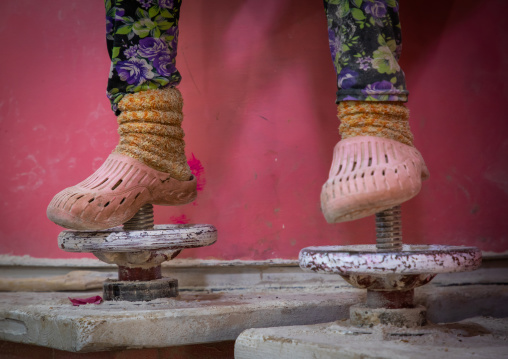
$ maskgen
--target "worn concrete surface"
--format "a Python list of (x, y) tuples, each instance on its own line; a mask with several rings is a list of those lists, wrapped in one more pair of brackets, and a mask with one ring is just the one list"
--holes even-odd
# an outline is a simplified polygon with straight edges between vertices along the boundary
[(508, 319), (477, 317), (456, 323), (428, 326), (421, 329), (403, 329), (386, 326), (377, 326), (372, 329), (358, 329), (349, 325), (346, 321), (325, 324), (272, 328), (252, 329), (243, 332), (238, 338), (235, 345), (235, 359), (271, 358), (286, 359), (306, 359), (310, 358), (331, 359), (410, 359), (444, 358), (455, 359), (481, 358), (496, 359), (508, 357)]
[[(244, 329), (322, 323), (348, 318), (350, 305), (366, 300), (364, 291), (346, 287), (332, 291), (284, 290), (265, 292), (184, 292), (176, 299), (160, 299), (149, 302), (108, 302), (98, 305), (88, 305), (81, 307), (72, 307), (67, 297), (83, 297), (101, 294), (96, 292), (29, 293), (0, 293), (0, 340), (4, 340), (50, 347), (57, 349), (78, 352), (112, 350), (131, 348), (151, 348), (234, 340)], [(508, 317), (508, 287), (501, 285), (479, 285), (438, 287), (430, 285), (417, 291), (415, 301), (428, 307), (428, 319), (438, 322), (455, 321), (479, 315)]]
[[(156, 348), (233, 340), (245, 329), (253, 328), (323, 323), (348, 318), (350, 305), (365, 301), (365, 291), (354, 289), (338, 275), (325, 275), (301, 272), (296, 263), (250, 262), (208, 262), (190, 263), (183, 261), (163, 268), (163, 275), (177, 278), (180, 283), (181, 294), (179, 298), (137, 303), (118, 302), (104, 303), (98, 306), (72, 307), (67, 297), (84, 297), (101, 294), (97, 291), (46, 293), (22, 292), (0, 292), (0, 340), (30, 344), (77, 352), (109, 350), (122, 350), (126, 348)], [(433, 322), (452, 322), (478, 316), (508, 317), (508, 272), (506, 260), (485, 261), (479, 271), (438, 275), (431, 283), (415, 290), (415, 303), (426, 306), (428, 319)], [(97, 269), (100, 275), (111, 274), (112, 266), (94, 267), (98, 261), (86, 264), (68, 263), (67, 267), (52, 267), (45, 263), (30, 263), (26, 265), (0, 266), (1, 276), (12, 281), (31, 278), (32, 284), (53, 274), (62, 275), (74, 269)]]
[[(88, 305), (80, 307), (73, 307), (67, 297), (84, 297), (85, 293), (3, 293), (0, 298), (0, 340), (4, 340), (50, 347), (62, 350), (80, 352), (132, 348), (164, 347), (189, 344), (233, 340), (244, 330), (250, 328), (324, 322), (347, 318), (349, 306), (360, 300), (360, 290), (351, 289), (336, 294), (332, 297), (325, 293), (248, 293), (242, 294), (216, 293), (208, 294), (187, 292), (174, 299), (159, 299), (149, 302), (106, 302), (99, 305)], [(86, 296), (101, 294), (88, 292)]]
[(0, 292), (7, 291), (19, 292), (20, 291), (45, 292), (58, 291), (82, 291), (102, 288), (102, 284), (108, 277), (112, 277), (112, 275), (95, 271), (71, 271), (64, 275), (60, 275), (43, 277), (29, 277), (25, 278), (5, 277), (0, 277)]

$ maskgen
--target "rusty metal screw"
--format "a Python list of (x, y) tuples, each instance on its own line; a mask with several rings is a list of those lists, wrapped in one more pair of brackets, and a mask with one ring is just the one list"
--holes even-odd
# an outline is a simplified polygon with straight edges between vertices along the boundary
[(401, 210), (400, 204), (399, 205), (375, 214), (376, 228), (376, 247), (378, 252), (401, 251), (402, 249), (402, 233)]
[(136, 214), (129, 220), (123, 224), (124, 230), (146, 230), (153, 229), (154, 227), (153, 204), (146, 204), (140, 208)]
[[(120, 281), (134, 281), (138, 280), (147, 281), (153, 280), (161, 278), (161, 266), (159, 265), (148, 268), (133, 268), (119, 265), (118, 272)], [(154, 228), (153, 204), (146, 204), (140, 208), (136, 214), (129, 220), (123, 224), (124, 231), (133, 230), (150, 230)], [(109, 293), (108, 295), (104, 297), (110, 297)]]

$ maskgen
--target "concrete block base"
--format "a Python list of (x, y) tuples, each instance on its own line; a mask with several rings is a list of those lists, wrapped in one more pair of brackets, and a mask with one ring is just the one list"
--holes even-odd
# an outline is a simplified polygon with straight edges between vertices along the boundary
[(174, 298), (161, 298), (146, 302), (111, 301), (98, 305), (90, 304), (74, 308), (67, 297), (85, 297), (101, 294), (95, 292), (81, 293), (3, 293), (0, 302), (0, 340), (44, 346), (66, 351), (79, 352), (114, 350), (132, 348), (156, 348), (233, 340), (245, 329), (262, 327), (327, 322), (349, 317), (349, 306), (361, 300), (361, 290), (350, 290), (335, 294), (331, 297), (329, 293), (245, 293), (241, 294), (221, 293), (185, 292)]
[(318, 358), (323, 359), (397, 359), (458, 358), (462, 359), (475, 358), (495, 359), (508, 357), (508, 319), (477, 317), (456, 323), (432, 325), (411, 329), (380, 325), (372, 328), (356, 328), (345, 321), (323, 324), (272, 328), (252, 329), (244, 331), (238, 338), (235, 345), (235, 359), (271, 358), (288, 359)]

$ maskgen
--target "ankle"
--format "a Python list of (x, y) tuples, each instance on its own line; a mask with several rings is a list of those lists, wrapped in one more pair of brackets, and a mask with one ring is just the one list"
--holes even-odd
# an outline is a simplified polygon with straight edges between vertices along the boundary
[(373, 136), (391, 139), (413, 147), (413, 136), (410, 130), (408, 119), (409, 117), (409, 111), (403, 102), (384, 102), (362, 101), (343, 101), (338, 106), (338, 117), (340, 121), (339, 132), (343, 139), (358, 136)]
[(158, 171), (167, 173), (177, 180), (186, 181), (192, 176), (185, 154), (184, 132), (180, 126), (183, 119), (182, 106), (183, 102), (180, 92), (175, 88), (163, 88), (165, 89), (150, 90), (127, 95), (119, 102), (119, 108), (122, 112), (117, 119), (119, 126), (120, 141), (114, 152), (128, 156), (141, 162)]

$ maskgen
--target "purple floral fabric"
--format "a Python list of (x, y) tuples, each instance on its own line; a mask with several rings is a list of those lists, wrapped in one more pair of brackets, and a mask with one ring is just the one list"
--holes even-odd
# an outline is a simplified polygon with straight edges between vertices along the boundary
[[(348, 100), (371, 101), (407, 101), (408, 91), (406, 90), (404, 74), (398, 63), (401, 50), (401, 35), (398, 11), (399, 7), (398, 0), (323, 0), (327, 17), (330, 50), (337, 75), (337, 102)], [(179, 14), (182, 0), (105, 0), (106, 14), (106, 39), (111, 62), (107, 91), (113, 110), (117, 112), (117, 104), (125, 94), (167, 86), (176, 86), (181, 82), (181, 76), (176, 67)]]
[(369, 101), (407, 101), (408, 93), (405, 83), (405, 76), (398, 63), (402, 46), (400, 25), (398, 12), (399, 8), (398, 0), (324, 0), (324, 4), (328, 22), (329, 44), (333, 62), (336, 70), (338, 90), (337, 95), (337, 102), (348, 100)]
[(111, 59), (111, 67), (107, 89), (107, 95), (115, 112), (118, 108), (116, 104), (127, 94), (167, 86), (177, 86), (182, 78), (176, 68), (179, 14), (182, 0), (105, 0), (106, 14), (106, 36), (109, 55)]

